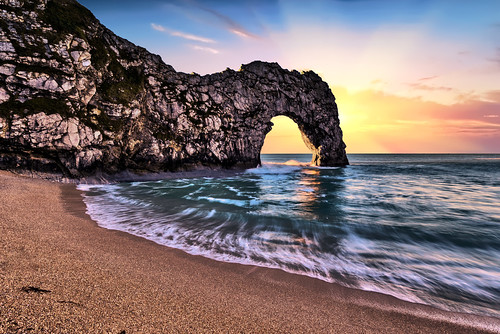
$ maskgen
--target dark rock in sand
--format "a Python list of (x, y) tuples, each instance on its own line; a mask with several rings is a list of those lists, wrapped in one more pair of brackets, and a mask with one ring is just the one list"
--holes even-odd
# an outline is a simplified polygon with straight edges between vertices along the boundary
[(114, 174), (125, 170), (137, 173), (168, 171), (201, 167), (256, 167), (260, 162), (260, 151), (266, 135), (272, 128), (271, 118), (278, 115), (288, 116), (298, 124), (307, 145), (313, 152), (313, 164), (321, 166), (343, 166), (348, 164), (334, 96), (326, 83), (313, 72), (300, 73), (283, 69), (276, 63), (253, 62), (236, 71), (228, 69), (223, 72), (203, 76), (178, 72), (162, 61), (160, 57), (117, 36), (105, 27), (85, 8), (73, 0), (28, 1), (16, 0), (0, 0), (0, 168), (50, 173), (75, 178), (101, 173)]

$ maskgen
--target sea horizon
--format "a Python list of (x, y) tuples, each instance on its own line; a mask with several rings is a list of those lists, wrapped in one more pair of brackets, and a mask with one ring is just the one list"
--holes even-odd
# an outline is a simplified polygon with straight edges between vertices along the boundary
[[(447, 152), (435, 153), (437, 152), (429, 153), (416, 152), (394, 153), (384, 152), (358, 153), (360, 152), (354, 153), (348, 153), (347, 151), (346, 155), (500, 155), (500, 152), (496, 153), (488, 152), (471, 152), (465, 153)], [(312, 153), (261, 153), (261, 157), (263, 155), (308, 155), (312, 156)]]

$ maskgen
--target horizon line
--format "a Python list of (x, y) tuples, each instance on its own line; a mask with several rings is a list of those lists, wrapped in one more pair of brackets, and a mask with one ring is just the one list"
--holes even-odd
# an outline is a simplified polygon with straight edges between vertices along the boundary
[[(346, 152), (346, 154), (420, 154), (424, 155), (425, 154), (429, 155), (433, 154), (438, 155), (438, 154), (445, 155), (449, 155), (453, 154), (460, 155), (475, 155), (479, 154), (484, 155), (500, 155), (500, 152), (494, 153), (496, 152), (350, 152)], [(265, 153), (260, 153), (261, 155), (264, 154), (274, 154), (289, 155), (294, 154), (299, 155), (297, 154), (307, 155), (311, 155), (314, 153), (305, 153), (301, 152), (293, 153), (288, 152), (272, 153), (267, 152)]]

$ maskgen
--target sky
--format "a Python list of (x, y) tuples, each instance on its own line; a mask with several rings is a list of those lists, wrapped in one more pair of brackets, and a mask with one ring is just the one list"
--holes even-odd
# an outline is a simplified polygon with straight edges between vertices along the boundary
[[(120, 36), (161, 56), (164, 62), (183, 72), (205, 74), (222, 71), (229, 67), (236, 70), (243, 64), (256, 60), (278, 62), (283, 68), (315, 71), (328, 83), (337, 100), (341, 125), (348, 153), (500, 153), (500, 0), (310, 0), (306, 1), (284, 0), (144, 0), (140, 1), (122, 0), (80, 0), (101, 22)], [(275, 126), (266, 139), (262, 153), (308, 153), (294, 122), (281, 117), (274, 120)]]

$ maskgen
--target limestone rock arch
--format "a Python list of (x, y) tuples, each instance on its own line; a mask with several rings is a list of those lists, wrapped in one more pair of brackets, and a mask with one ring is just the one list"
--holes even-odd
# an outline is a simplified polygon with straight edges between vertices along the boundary
[(242, 66), (239, 72), (227, 73), (225, 80), (227, 87), (237, 87), (237, 91), (231, 92), (234, 97), (231, 104), (225, 108), (231, 116), (236, 134), (231, 138), (236, 138), (236, 142), (229, 142), (227, 154), (229, 164), (241, 164), (253, 167), (260, 163), (260, 152), (267, 134), (272, 128), (271, 119), (276, 116), (287, 116), (297, 124), (307, 147), (312, 151), (313, 157), (311, 163), (317, 166), (344, 166), (348, 164), (338, 116), (338, 112), (335, 98), (327, 84), (314, 72), (301, 73), (282, 69), (278, 64), (257, 61)]
[[(272, 128), (271, 119), (275, 116), (287, 116), (297, 123), (305, 142), (313, 152), (313, 164), (320, 166), (343, 166), (348, 164), (334, 96), (326, 83), (316, 74), (310, 71), (303, 73), (283, 69), (277, 64), (257, 61), (242, 66), (239, 71), (228, 69), (222, 72), (206, 75), (179, 73), (159, 57), (117, 36), (103, 25), (86, 9), (74, 0), (61, 0), (42, 3), (32, 0), (9, 2), (1, 14), (3, 46), (0, 50), (0, 111), (0, 168), (69, 177), (80, 178), (88, 176), (117, 174), (121, 172), (150, 173), (207, 167), (254, 167), (260, 165), (260, 153), (266, 135)], [(36, 33), (29, 27), (45, 27)]]

